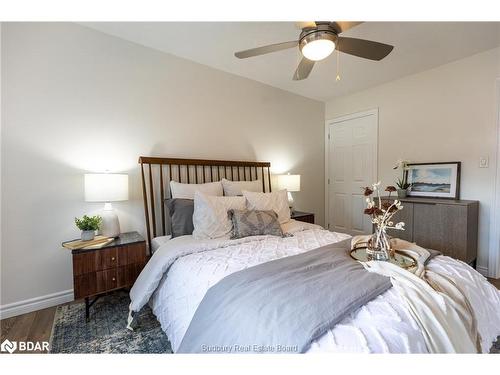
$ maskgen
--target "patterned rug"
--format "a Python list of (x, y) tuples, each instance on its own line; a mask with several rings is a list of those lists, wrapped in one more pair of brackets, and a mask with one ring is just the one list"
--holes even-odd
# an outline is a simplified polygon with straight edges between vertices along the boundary
[(58, 307), (55, 314), (53, 330), (50, 341), (50, 353), (172, 353), (171, 346), (165, 334), (161, 329), (160, 325), (147, 305), (137, 317), (137, 327), (133, 332), (125, 328), (128, 314), (129, 297), (128, 293), (120, 291), (102, 297), (96, 301), (90, 310), (90, 321), (86, 324), (85, 317), (85, 303), (63, 305)]
[[(137, 317), (137, 324), (133, 333), (125, 328), (128, 314), (128, 306), (130, 302), (127, 292), (117, 292), (101, 297), (91, 308), (90, 322), (85, 323), (85, 307), (84, 303), (64, 305), (58, 307), (55, 316), (53, 329), (50, 341), (50, 353), (172, 353), (171, 346), (150, 308), (146, 306)], [(500, 336), (491, 348), (490, 353), (500, 354)]]

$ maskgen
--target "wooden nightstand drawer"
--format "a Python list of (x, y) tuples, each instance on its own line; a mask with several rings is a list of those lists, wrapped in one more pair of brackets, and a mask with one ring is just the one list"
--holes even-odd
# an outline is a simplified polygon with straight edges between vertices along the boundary
[(73, 255), (73, 273), (75, 276), (93, 272), (105, 270), (136, 263), (144, 263), (146, 259), (146, 250), (145, 243), (139, 243), (124, 246), (97, 250), (88, 252), (79, 253)]
[(145, 262), (141, 263), (137, 263), (117, 268), (117, 272), (118, 286), (123, 287), (132, 286), (145, 264)]
[(96, 260), (96, 271), (104, 270), (117, 267), (118, 263), (117, 253), (119, 248), (111, 248), (107, 249), (100, 250), (95, 252)]
[(76, 276), (94, 272), (96, 271), (96, 253), (94, 251), (90, 252), (77, 254), (73, 254), (73, 275)]
[(84, 274), (74, 277), (74, 291), (75, 299), (78, 299), (121, 288), (127, 287), (131, 287), (140, 273), (145, 264), (145, 262), (128, 265), (112, 269)]
[(74, 275), (80, 275), (112, 268), (114, 268), (118, 265), (117, 254), (117, 248), (109, 248), (107, 249), (101, 249), (93, 251), (80, 253), (73, 255), (73, 271)]
[(107, 249), (91, 251), (85, 253), (77, 254), (73, 254), (73, 275), (82, 275), (87, 273), (99, 271), (111, 268), (115, 268), (118, 264), (116, 253), (116, 248), (110, 248), (112, 249)]
[(101, 293), (107, 291), (115, 289), (118, 287), (118, 273), (116, 269), (111, 269), (103, 271), (96, 272), (96, 281), (97, 293)]
[(121, 266), (138, 263), (144, 263), (146, 259), (146, 248), (145, 243), (141, 243), (137, 244), (133, 244), (120, 247), (117, 252), (118, 258), (118, 265)]
[(79, 299), (97, 294), (97, 272), (87, 273), (82, 275), (74, 276), (74, 295), (75, 299)]

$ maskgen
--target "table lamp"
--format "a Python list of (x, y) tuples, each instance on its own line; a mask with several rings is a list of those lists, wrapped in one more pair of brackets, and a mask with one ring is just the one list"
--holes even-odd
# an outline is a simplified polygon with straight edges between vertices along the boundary
[(286, 189), (288, 193), (288, 197), (289, 205), (292, 210), (293, 206), (293, 197), (291, 193), (300, 191), (300, 175), (292, 175), (288, 173), (284, 175), (278, 175), (277, 183), (280, 190)]
[(85, 201), (90, 202), (105, 202), (102, 217), (102, 222), (101, 231), (103, 236), (108, 237), (118, 237), (120, 233), (120, 227), (118, 218), (112, 206), (111, 202), (116, 201), (123, 201), (128, 200), (128, 175), (123, 174), (93, 173), (95, 174), (84, 174)]

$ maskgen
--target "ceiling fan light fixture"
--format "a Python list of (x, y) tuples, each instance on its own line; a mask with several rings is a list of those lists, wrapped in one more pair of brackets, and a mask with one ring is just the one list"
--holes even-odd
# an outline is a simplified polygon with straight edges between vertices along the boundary
[(310, 60), (314, 61), (318, 61), (322, 60), (326, 58), (335, 50), (336, 43), (336, 35), (330, 33), (320, 32), (314, 32), (302, 38), (300, 42), (300, 49), (303, 56)]
[(335, 49), (335, 42), (328, 40), (325, 39), (321, 40), (316, 40), (309, 43), (304, 46), (302, 50), (302, 54), (308, 59), (314, 61), (319, 61), (324, 59), (330, 55)]

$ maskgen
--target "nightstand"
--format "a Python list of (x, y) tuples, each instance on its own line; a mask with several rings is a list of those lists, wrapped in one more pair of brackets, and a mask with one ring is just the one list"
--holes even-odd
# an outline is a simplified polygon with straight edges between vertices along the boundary
[[(72, 250), (73, 273), (74, 287), (74, 295), (75, 299), (85, 299), (86, 311), (86, 319), (88, 322), (90, 308), (99, 296), (110, 291), (131, 287), (143, 268), (146, 262), (146, 243), (143, 237), (137, 232), (127, 232), (122, 234), (112, 242), (98, 249), (84, 249)], [(95, 297), (91, 302), (90, 297)]]
[(314, 215), (315, 214), (311, 213), (296, 211), (292, 211), (291, 214), (291, 219), (296, 219), (294, 220), (305, 222), (314, 224)]

